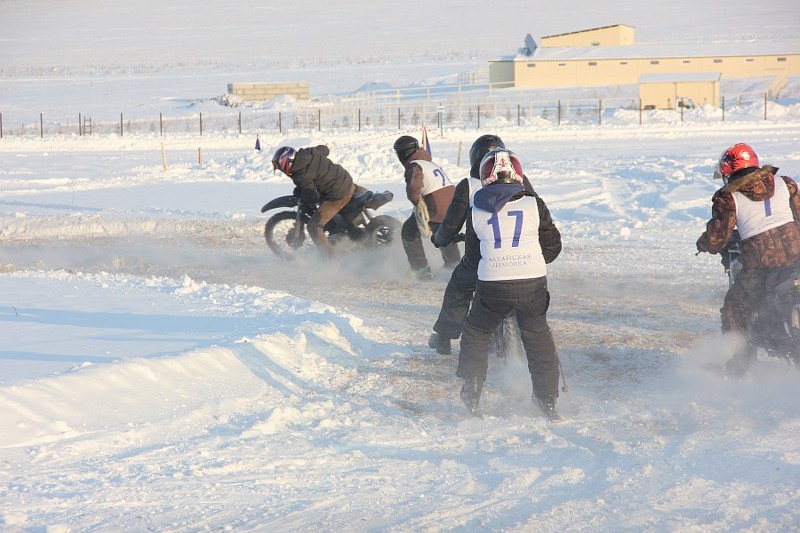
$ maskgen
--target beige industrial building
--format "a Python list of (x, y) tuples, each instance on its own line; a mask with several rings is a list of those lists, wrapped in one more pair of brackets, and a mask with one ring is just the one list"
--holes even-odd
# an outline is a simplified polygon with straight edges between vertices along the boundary
[[(774, 77), (777, 85), (785, 83), (786, 77), (800, 75), (800, 41), (744, 42), (689, 44), (635, 44), (635, 28), (625, 25), (614, 25), (543, 37), (538, 44), (529, 34), (525, 40), (525, 46), (514, 55), (500, 58), (489, 62), (489, 80), (493, 88), (553, 88), (640, 84), (640, 93), (645, 107), (676, 108), (682, 100), (719, 105), (719, 79)], [(671, 94), (668, 101), (657, 94)], [(661, 89), (657, 88), (658, 83), (667, 84)]]

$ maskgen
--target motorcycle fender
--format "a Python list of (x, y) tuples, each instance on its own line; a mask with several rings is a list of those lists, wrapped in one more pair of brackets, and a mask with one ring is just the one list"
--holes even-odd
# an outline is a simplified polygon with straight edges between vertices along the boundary
[(290, 195), (288, 196), (284, 196), (278, 197), (270, 201), (261, 208), (261, 212), (263, 213), (269, 210), (277, 208), (296, 207), (298, 203), (298, 198), (294, 196)]

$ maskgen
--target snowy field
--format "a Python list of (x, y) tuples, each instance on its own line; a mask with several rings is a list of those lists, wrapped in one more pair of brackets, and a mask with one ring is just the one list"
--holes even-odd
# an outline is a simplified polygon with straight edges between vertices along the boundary
[[(637, 113), (616, 115), (608, 125), (594, 127), (484, 124), (481, 130), (430, 131), (433, 155), (455, 181), (467, 175), (463, 153), (480, 133), (497, 133), (520, 158), (562, 233), (565, 251), (547, 272), (553, 301), (549, 314), (569, 390), (558, 399), (566, 424), (548, 424), (531, 404), (527, 369), (492, 358), (483, 400), (484, 420), (470, 419), (458, 397), (457, 356), (439, 356), (425, 346), (448, 278), (435, 249), (427, 248), (436, 279), (424, 284), (411, 278), (402, 249), (354, 253), (330, 264), (279, 261), (264, 245), (262, 204), (291, 190), (290, 180), (271, 171), (269, 157), (276, 146), (325, 144), (362, 186), (396, 193), (380, 213), (405, 219), (410, 212), (392, 143), (403, 130), (261, 134), (262, 152), (254, 149), (255, 135), (4, 137), (0, 148), (0, 530), (19, 533), (89, 531), (800, 531), (800, 372), (780, 361), (761, 359), (742, 380), (725, 380), (718, 371), (735, 341), (719, 336), (719, 310), (728, 283), (717, 257), (695, 255), (694, 243), (710, 213), (713, 163), (724, 147), (744, 140), (782, 174), (800, 178), (800, 102), (787, 97), (771, 104), (768, 123), (758, 109), (742, 108), (726, 122), (671, 120), (639, 126)], [(527, 17), (530, 2), (508, 1), (508, 28), (486, 23), (485, 2), (409, 3), (406, 15), (379, 3), (352, 0), (339, 23), (365, 27), (362, 37), (338, 30), (322, 2), (301, 2), (307, 11), (243, 1), (229, 8), (134, 0), (118, 10), (96, 0), (81, 1), (68, 15), (39, 11), (53, 2), (0, 1), (0, 110), (7, 119), (29, 109), (70, 116), (90, 104), (100, 109), (149, 112), (161, 101), (180, 107), (194, 98), (216, 95), (237, 71), (276, 68), (275, 81), (307, 76), (320, 94), (353, 90), (371, 81), (407, 83), (473, 68), (520, 45), (524, 33), (548, 34), (616, 23), (636, 25), (638, 38), (696, 40), (800, 38), (800, 15), (793, 3), (670, 2), (670, 10), (577, 1)], [(406, 29), (419, 41), (447, 14), (456, 22), (437, 34), (427, 52), (405, 53)], [(77, 41), (68, 33), (90, 17), (96, 20)], [(214, 17), (209, 38), (192, 40)], [(737, 32), (720, 27), (720, 10)], [(427, 12), (419, 24), (409, 24), (412, 14)], [(162, 140), (170, 165), (162, 168)], [(794, 79), (786, 94), (800, 93)]]

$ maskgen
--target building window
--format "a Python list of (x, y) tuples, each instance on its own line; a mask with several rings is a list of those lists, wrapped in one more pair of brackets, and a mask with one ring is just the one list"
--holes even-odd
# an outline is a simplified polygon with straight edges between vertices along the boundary
[(588, 62), (588, 66), (597, 66), (597, 62)]
[(566, 63), (558, 63), (558, 66), (561, 67), (565, 67), (566, 65)]
[(721, 59), (715, 59), (714, 58), (713, 63), (718, 64), (722, 63), (724, 61)]
[(786, 62), (786, 58), (784, 57), (778, 57), (777, 60), (779, 62)]
[(527, 66), (529, 68), (536, 67), (536, 64), (534, 63), (528, 63)]
[(622, 65), (628, 65), (628, 62), (626, 61), (620, 61), (619, 64)]
[(682, 63), (685, 64), (690, 64), (693, 62), (690, 60), (683, 60)]
[(660, 61), (656, 60), (653, 60), (651, 61), (650, 62), (651, 65), (656, 65), (660, 64)]
[(754, 59), (752, 58), (746, 58), (746, 60), (745, 61), (749, 63), (754, 62)]

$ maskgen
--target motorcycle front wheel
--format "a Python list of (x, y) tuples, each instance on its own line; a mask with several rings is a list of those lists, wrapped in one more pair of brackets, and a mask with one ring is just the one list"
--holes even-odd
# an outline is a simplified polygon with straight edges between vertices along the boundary
[(377, 248), (382, 247), (389, 246), (396, 242), (400, 242), (399, 238), (401, 223), (393, 217), (385, 215), (381, 215), (373, 218), (366, 227), (368, 241), (367, 242), (368, 246)]
[(314, 249), (313, 243), (306, 232), (306, 225), (301, 220), (299, 231), (296, 225), (296, 212), (292, 211), (285, 211), (277, 213), (268, 219), (266, 223), (264, 233), (266, 242), (271, 251), (283, 259), (291, 259), (299, 253), (305, 250)]

